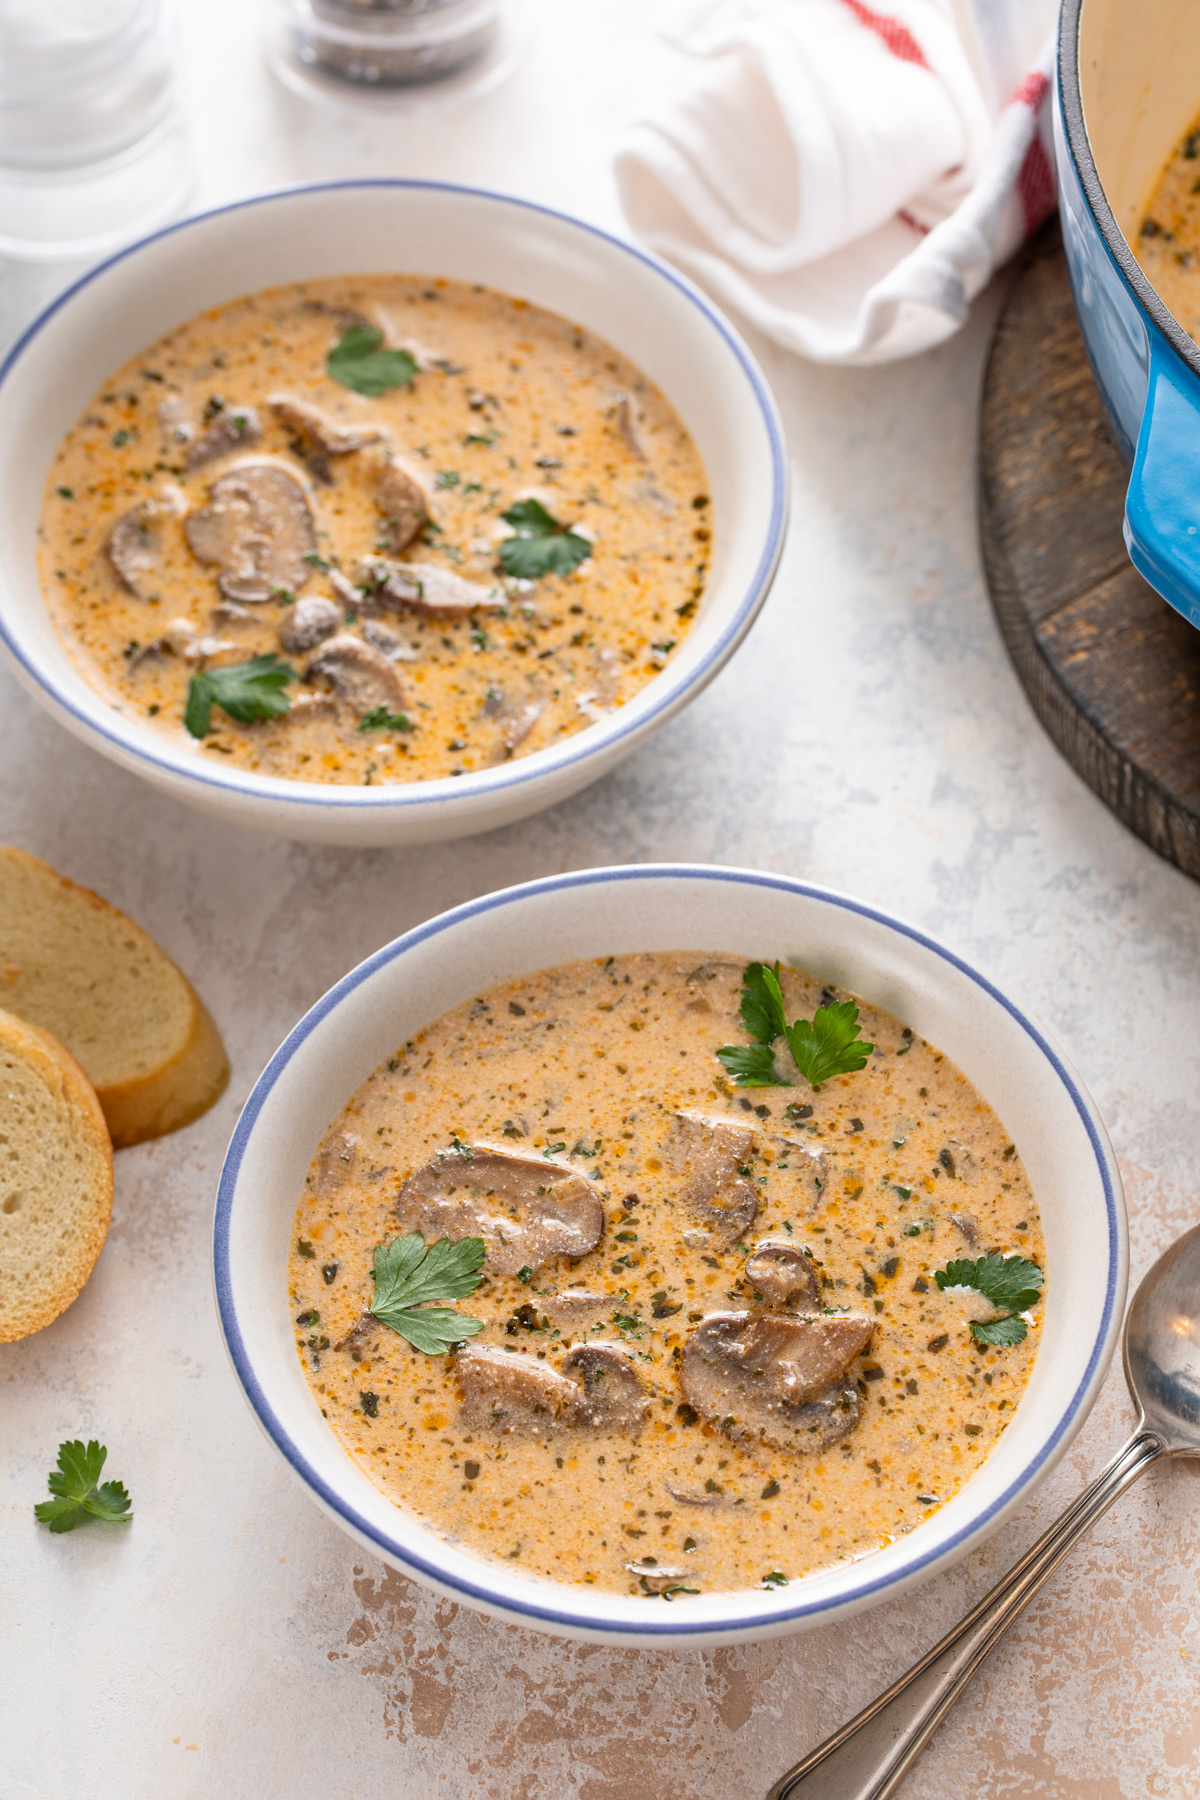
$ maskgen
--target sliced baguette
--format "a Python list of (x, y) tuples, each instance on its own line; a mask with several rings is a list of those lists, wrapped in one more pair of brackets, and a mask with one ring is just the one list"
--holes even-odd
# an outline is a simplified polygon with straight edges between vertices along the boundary
[(88, 1280), (107, 1236), (113, 1196), (113, 1158), (107, 1128), (96, 1094), (76, 1060), (48, 1033), (0, 1010), (0, 1342), (13, 1342), (47, 1326), (72, 1303)]
[(115, 1149), (178, 1130), (205, 1112), (223, 1092), (230, 1074), (225, 1050), (211, 1018), (184, 975), (141, 928), (95, 894), (61, 876), (46, 863), (22, 851), (0, 845), (0, 1007), (55, 1035), (77, 1059), (96, 1091)]

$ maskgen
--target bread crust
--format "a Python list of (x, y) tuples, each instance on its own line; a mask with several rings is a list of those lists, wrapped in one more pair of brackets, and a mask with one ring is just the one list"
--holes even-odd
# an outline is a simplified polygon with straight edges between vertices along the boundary
[[(144, 930), (95, 892), (62, 875), (43, 860), (15, 847), (0, 846), (0, 875), (4, 859), (31, 875), (70, 894), (73, 903), (85, 910), (92, 909), (134, 934), (146, 956), (178, 983), (189, 1007), (185, 1033), (171, 1055), (154, 1067), (119, 1081), (95, 1080), (95, 1093), (105, 1116), (113, 1148), (120, 1149), (179, 1130), (205, 1113), (223, 1093), (230, 1076), (230, 1064), (215, 1023), (187, 978)], [(19, 1000), (0, 983), (0, 992), (16, 1015), (21, 1015)], [(70, 1030), (56, 1018), (54, 1022), (64, 1039), (70, 1042)], [(53, 956), (53, 945), (47, 941), (47, 956)]]
[(82, 1229), (74, 1243), (64, 1250), (60, 1239), (40, 1267), (53, 1267), (54, 1281), (50, 1289), (23, 1305), (0, 1311), (0, 1343), (17, 1341), (49, 1325), (77, 1298), (91, 1275), (107, 1237), (113, 1201), (113, 1153), (105, 1118), (94, 1089), (69, 1051), (47, 1031), (0, 1010), (0, 1048), (13, 1051), (36, 1071), (47, 1086), (61, 1094), (69, 1116), (69, 1131), (91, 1165), (83, 1206)]
[(189, 982), (185, 983), (193, 1005), (189, 1035), (176, 1056), (159, 1069), (143, 1077), (104, 1087), (96, 1091), (116, 1150), (178, 1131), (205, 1113), (225, 1091), (231, 1073), (227, 1054), (214, 1022)]

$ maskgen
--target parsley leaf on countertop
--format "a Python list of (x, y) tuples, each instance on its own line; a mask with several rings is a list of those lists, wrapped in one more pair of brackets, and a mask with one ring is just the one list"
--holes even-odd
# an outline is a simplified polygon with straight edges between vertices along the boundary
[(94, 1439), (86, 1444), (73, 1439), (59, 1445), (57, 1469), (48, 1475), (48, 1487), (54, 1498), (34, 1505), (36, 1519), (55, 1533), (69, 1532), (88, 1515), (109, 1522), (129, 1522), (132, 1518), (129, 1495), (122, 1483), (114, 1481), (98, 1484), (108, 1450)]
[(592, 554), (592, 545), (590, 540), (557, 521), (539, 500), (528, 498), (514, 502), (501, 516), (513, 528), (515, 535), (501, 540), (498, 552), (500, 563), (507, 574), (518, 579), (535, 579), (548, 574), (568, 575)]
[(971, 1336), (978, 1344), (1004, 1347), (1022, 1342), (1027, 1334), (1026, 1321), (1017, 1316), (1040, 1300), (1044, 1276), (1038, 1265), (1016, 1254), (1004, 1257), (997, 1251), (977, 1260), (961, 1259), (952, 1261), (934, 1274), (938, 1289), (967, 1288), (976, 1290), (995, 1306), (1010, 1309), (1002, 1316), (988, 1321), (971, 1321)]
[(330, 350), (326, 359), (326, 371), (333, 380), (357, 393), (369, 397), (378, 397), (395, 388), (410, 386), (417, 373), (417, 362), (407, 350), (382, 348), (383, 334), (376, 327), (353, 324)]
[(190, 678), (184, 718), (185, 727), (193, 737), (202, 738), (212, 730), (211, 710), (215, 704), (237, 722), (248, 723), (285, 714), (291, 709), (291, 698), (283, 691), (288, 682), (296, 678), (295, 670), (272, 654), (262, 654), (242, 664), (226, 665), (200, 671)]
[(475, 1291), (482, 1278), (479, 1272), (486, 1254), (483, 1238), (441, 1239), (428, 1246), (422, 1234), (415, 1232), (377, 1246), (374, 1253), (374, 1290), (369, 1312), (405, 1338), (417, 1349), (429, 1355), (441, 1355), (452, 1345), (483, 1330), (485, 1323), (447, 1308), (429, 1307), (426, 1302), (464, 1297)]
[(853, 1002), (829, 1002), (819, 1008), (812, 1021), (799, 1020), (788, 1026), (780, 982), (780, 962), (770, 965), (753, 961), (744, 968), (740, 1015), (744, 1027), (756, 1043), (749, 1046), (724, 1046), (715, 1053), (738, 1087), (793, 1085), (776, 1069), (772, 1045), (782, 1035), (797, 1067), (814, 1088), (836, 1075), (856, 1072), (864, 1067), (874, 1046), (857, 1037), (858, 1010)]

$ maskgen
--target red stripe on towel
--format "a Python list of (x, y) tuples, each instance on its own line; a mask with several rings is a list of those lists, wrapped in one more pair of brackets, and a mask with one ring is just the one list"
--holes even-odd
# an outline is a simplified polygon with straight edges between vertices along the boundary
[(1022, 82), (1013, 93), (1010, 104), (1017, 103), (1023, 104), (1036, 112), (1039, 108), (1049, 89), (1049, 80), (1041, 71), (1032, 71)]
[(924, 68), (928, 68), (927, 60), (917, 41), (903, 24), (894, 18), (873, 11), (859, 0), (842, 0), (862, 25), (876, 33), (891, 53), (901, 60), (913, 63)]
[(1016, 184), (1024, 216), (1026, 236), (1030, 235), (1054, 209), (1056, 204), (1056, 187), (1053, 173), (1040, 137), (1035, 134), (1021, 167)]

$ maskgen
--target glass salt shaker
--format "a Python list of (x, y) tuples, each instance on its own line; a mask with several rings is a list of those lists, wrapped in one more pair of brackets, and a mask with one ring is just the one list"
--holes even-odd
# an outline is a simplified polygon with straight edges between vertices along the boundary
[(103, 255), (180, 212), (191, 187), (190, 145), (180, 107), (170, 0), (0, 0), (0, 254), (32, 261), (54, 261)]

